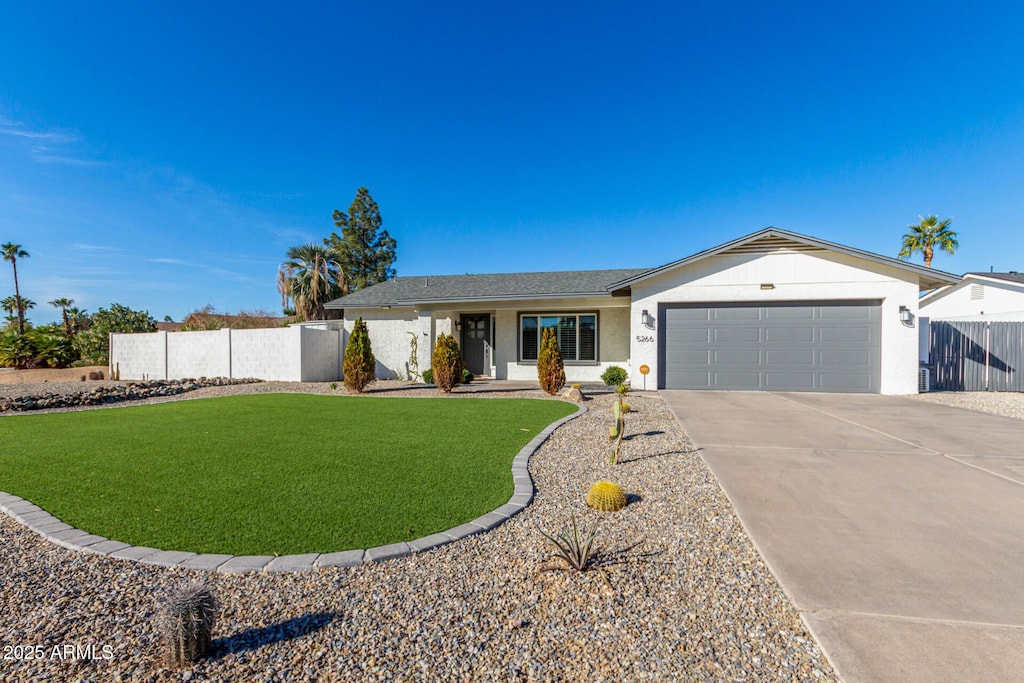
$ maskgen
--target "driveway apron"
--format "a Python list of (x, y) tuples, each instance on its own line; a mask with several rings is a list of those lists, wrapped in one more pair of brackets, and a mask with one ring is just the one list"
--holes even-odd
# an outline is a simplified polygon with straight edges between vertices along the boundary
[(663, 391), (664, 397), (730, 498), (746, 530), (845, 681), (1024, 681), (1024, 422), (905, 398), (876, 395)]

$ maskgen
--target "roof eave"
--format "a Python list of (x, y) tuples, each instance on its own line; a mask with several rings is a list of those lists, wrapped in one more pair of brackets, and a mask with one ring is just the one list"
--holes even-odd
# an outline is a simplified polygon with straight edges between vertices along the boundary
[(650, 270), (633, 277), (612, 284), (609, 289), (619, 289), (661, 274), (670, 270), (676, 269), (727, 251), (736, 247), (767, 237), (778, 237), (871, 261), (879, 264), (911, 271), (921, 276), (928, 276), (928, 280), (923, 279), (919, 281), (922, 290), (959, 282), (961, 278), (954, 274), (908, 263), (888, 257), (776, 228), (770, 227), (668, 264)]

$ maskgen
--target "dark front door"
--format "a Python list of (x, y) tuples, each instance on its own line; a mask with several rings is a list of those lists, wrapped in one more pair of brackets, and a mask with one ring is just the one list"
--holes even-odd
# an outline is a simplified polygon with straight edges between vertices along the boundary
[(461, 347), (466, 368), (475, 375), (489, 375), (490, 368), (485, 366), (485, 347), (491, 344), (490, 333), (490, 314), (478, 314), (478, 315), (461, 315)]

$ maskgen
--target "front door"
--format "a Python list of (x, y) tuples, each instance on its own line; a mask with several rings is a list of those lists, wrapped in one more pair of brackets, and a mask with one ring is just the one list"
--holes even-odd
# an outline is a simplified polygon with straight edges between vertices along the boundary
[(465, 367), (473, 374), (479, 376), (489, 374), (490, 368), (485, 366), (485, 347), (491, 343), (490, 334), (490, 314), (485, 314), (461, 315), (461, 346)]

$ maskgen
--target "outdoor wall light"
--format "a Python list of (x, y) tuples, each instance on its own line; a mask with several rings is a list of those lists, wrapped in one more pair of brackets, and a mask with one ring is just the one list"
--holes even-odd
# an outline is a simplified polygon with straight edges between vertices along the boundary
[(649, 310), (644, 309), (641, 316), (642, 324), (646, 327), (650, 329), (655, 329), (655, 320), (653, 316), (649, 314)]
[(910, 327), (914, 327), (914, 315), (907, 306), (902, 306), (902, 304), (899, 308), (899, 316), (901, 321), (903, 325)]

